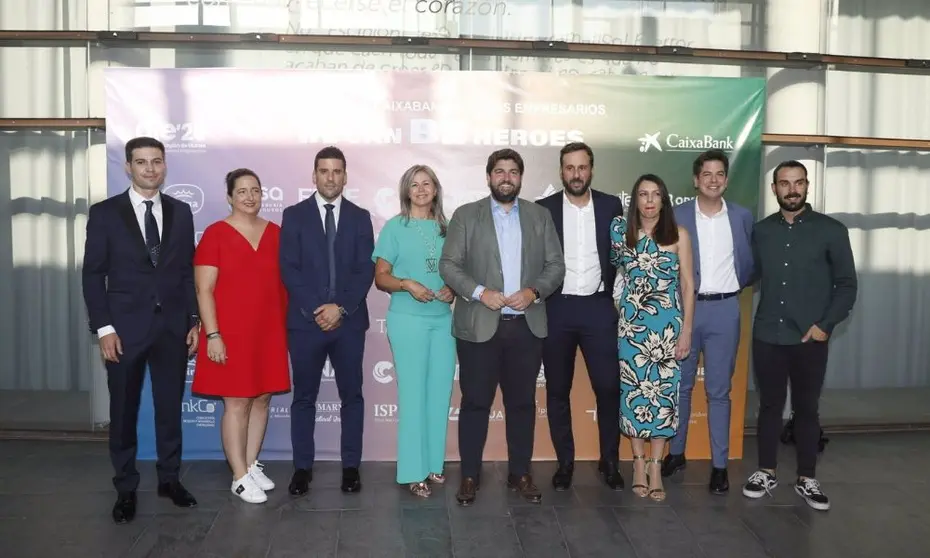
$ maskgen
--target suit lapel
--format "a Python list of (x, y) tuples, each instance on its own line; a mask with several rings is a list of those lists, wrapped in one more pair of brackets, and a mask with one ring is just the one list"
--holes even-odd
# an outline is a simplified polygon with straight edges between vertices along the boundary
[[(605, 267), (609, 261), (609, 241), (610, 235), (609, 231), (612, 218), (609, 212), (609, 206), (605, 203), (599, 203), (600, 196), (592, 189), (592, 201), (594, 210), (595, 220), (596, 241), (601, 267)], [(601, 234), (596, 231), (607, 231), (607, 234)]]
[(685, 226), (692, 238), (692, 244), (693, 250), (692, 261), (695, 262), (695, 270), (699, 269), (700, 255), (700, 248), (697, 230), (697, 219), (696, 214), (697, 210), (697, 202), (693, 201), (685, 208), (684, 217), (682, 225)]
[(533, 236), (534, 232), (533, 224), (530, 220), (530, 213), (525, 210), (525, 206), (533, 202), (526, 202), (522, 200), (519, 203), (520, 207), (518, 217), (521, 234), (521, 285), (526, 285), (529, 281), (526, 276), (528, 267), (528, 256), (534, 244), (538, 246), (541, 239), (535, 239), (535, 243)]
[(160, 253), (164, 254), (167, 248), (171, 233), (174, 225), (175, 211), (174, 205), (167, 200), (163, 195), (162, 197), (162, 229), (160, 237)]
[(480, 226), (490, 231), (490, 245), (486, 248), (492, 256), (497, 268), (503, 277), (499, 245), (496, 229), (491, 207), (492, 202), (489, 197), (483, 200), (479, 207), (479, 220)]
[(743, 276), (742, 270), (743, 255), (742, 251), (743, 247), (741, 241), (743, 237), (740, 233), (740, 224), (737, 218), (736, 212), (731, 209), (733, 208), (728, 208), (727, 215), (731, 231), (734, 260), (734, 265), (739, 285), (742, 286), (745, 278)]
[(136, 244), (138, 250), (148, 259), (148, 251), (146, 247), (144, 237), (138, 223), (134, 209), (127, 190), (122, 196), (119, 203), (119, 213), (124, 222), (129, 234), (129, 238)]
[(564, 248), (564, 193), (556, 199), (555, 207), (551, 210), (551, 215), (561, 244)]
[[(326, 243), (325, 226), (321, 217), (316, 192), (308, 200), (308, 209), (310, 212), (309, 219), (310, 223), (309, 224), (316, 234), (315, 236), (319, 239), (319, 243), (322, 247), (325, 255)], [(337, 224), (337, 237), (339, 228)]]

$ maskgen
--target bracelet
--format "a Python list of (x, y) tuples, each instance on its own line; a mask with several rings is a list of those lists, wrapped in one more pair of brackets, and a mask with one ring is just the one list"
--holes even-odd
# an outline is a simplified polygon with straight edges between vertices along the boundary
[(218, 338), (220, 337), (220, 333), (219, 331), (215, 331), (206, 335), (206, 339), (210, 340), (211, 339)]

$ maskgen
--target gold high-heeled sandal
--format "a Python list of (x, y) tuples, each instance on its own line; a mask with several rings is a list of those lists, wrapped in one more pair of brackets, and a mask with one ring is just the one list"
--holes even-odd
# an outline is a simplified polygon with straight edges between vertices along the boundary
[[(647, 497), (648, 493), (648, 486), (643, 484), (636, 483), (631, 486), (631, 491), (636, 495), (642, 498)], [(645, 455), (633, 455), (634, 462), (637, 460), (644, 460), (644, 473), (647, 477), (647, 483), (648, 481), (648, 474), (645, 470)], [(634, 479), (635, 477), (635, 463), (634, 465)]]
[[(648, 496), (655, 502), (661, 502), (665, 500), (666, 496), (664, 488), (657, 488), (648, 490)], [(651, 463), (658, 465), (660, 470), (659, 474), (659, 478), (661, 478), (661, 464), (662, 460), (658, 458), (650, 458), (646, 460), (647, 466)], [(651, 485), (651, 475), (647, 474), (648, 481)]]

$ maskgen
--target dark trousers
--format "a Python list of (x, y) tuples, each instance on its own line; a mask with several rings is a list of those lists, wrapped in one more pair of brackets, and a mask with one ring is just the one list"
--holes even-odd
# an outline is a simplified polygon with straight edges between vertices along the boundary
[(341, 458), (343, 467), (359, 467), (362, 453), (364, 419), (363, 376), (363, 356), (365, 345), (365, 330), (340, 329), (327, 333), (319, 331), (289, 330), (288, 337), (293, 375), (293, 396), (291, 410), (291, 435), (294, 465), (296, 469), (312, 469), (316, 450), (314, 439), (317, 401), (325, 362), (328, 356), (333, 367), (336, 385), (341, 402), (340, 416), (341, 424)]
[(812, 341), (795, 345), (775, 345), (753, 340), (753, 362), (760, 401), (758, 424), (758, 464), (761, 469), (776, 470), (779, 438), (783, 425), (783, 414), (789, 380), (791, 388), (791, 401), (795, 419), (794, 431), (796, 443), (798, 476), (815, 477), (820, 432), (819, 413), (819, 401), (826, 371), (828, 355), (828, 343)]
[(505, 411), (505, 423), (508, 452), (509, 474), (519, 476), (528, 474), (533, 451), (536, 415), (536, 381), (541, 365), (543, 340), (534, 336), (522, 316), (515, 319), (501, 319), (496, 333), (489, 341), (481, 343), (457, 340), (457, 351), (460, 368), (461, 407), (459, 417), (459, 442), (462, 476), (478, 478), (480, 474), (491, 409), (499, 384), (501, 389)]
[(179, 480), (182, 451), (182, 404), (186, 381), (188, 350), (185, 338), (167, 330), (162, 314), (155, 314), (150, 335), (142, 342), (123, 345), (123, 355), (118, 355), (119, 363), (106, 362), (110, 402), (109, 453), (115, 473), (113, 484), (118, 492), (131, 492), (137, 489), (140, 477), (136, 467), (137, 445), (137, 423), (146, 365), (149, 367), (154, 411), (157, 460), (156, 469), (159, 483), (175, 482)]
[(559, 463), (568, 465), (574, 461), (575, 455), (570, 398), (575, 369), (576, 354), (580, 347), (595, 396), (600, 455), (601, 459), (610, 462), (618, 462), (620, 437), (619, 422), (620, 373), (617, 342), (617, 313), (608, 292), (589, 296), (556, 295), (547, 302), (548, 333), (543, 350), (543, 361), (546, 380), (548, 421), (552, 440)]

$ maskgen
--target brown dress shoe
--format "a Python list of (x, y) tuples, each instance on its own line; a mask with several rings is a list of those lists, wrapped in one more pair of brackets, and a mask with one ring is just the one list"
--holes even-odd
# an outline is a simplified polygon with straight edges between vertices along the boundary
[(528, 502), (533, 503), (540, 503), (542, 496), (540, 491), (533, 482), (531, 475), (527, 474), (518, 477), (510, 475), (508, 479), (508, 487), (512, 490), (519, 492), (522, 497)]
[(474, 503), (476, 497), (476, 493), (478, 489), (478, 481), (472, 477), (464, 477), (461, 482), (460, 487), (456, 495), (456, 498), (459, 504), (463, 506), (468, 506)]

